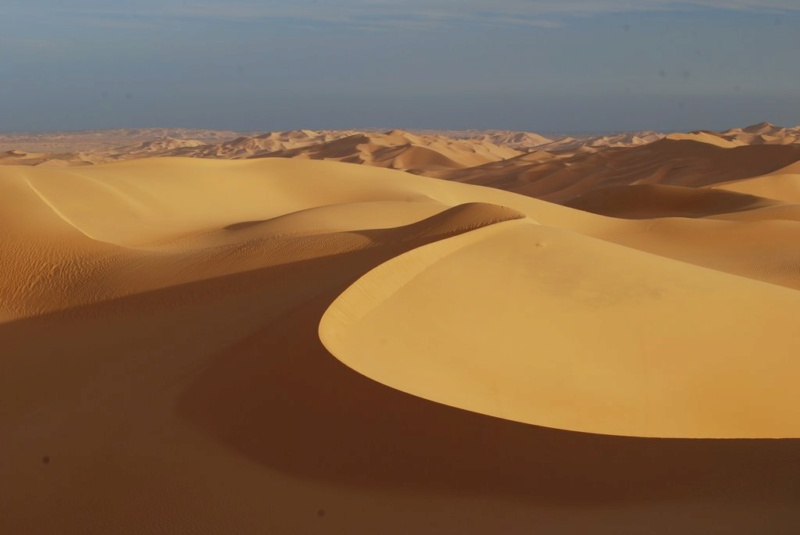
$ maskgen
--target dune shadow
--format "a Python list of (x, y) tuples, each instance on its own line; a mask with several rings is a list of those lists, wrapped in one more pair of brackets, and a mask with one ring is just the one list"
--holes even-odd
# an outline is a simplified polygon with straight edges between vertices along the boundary
[(758, 209), (776, 204), (778, 202), (756, 196), (717, 189), (697, 188), (681, 186), (645, 184), (616, 185), (597, 188), (561, 203), (565, 206), (601, 215), (629, 219), (649, 219), (667, 217), (701, 218)]
[(231, 224), (224, 226), (222, 230), (232, 231), (241, 230), (258, 226), (267, 222), (271, 219), (263, 219), (265, 220), (244, 221)]

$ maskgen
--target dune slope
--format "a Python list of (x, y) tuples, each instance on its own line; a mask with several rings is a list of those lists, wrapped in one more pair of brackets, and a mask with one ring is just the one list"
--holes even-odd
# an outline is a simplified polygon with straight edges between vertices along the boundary
[[(800, 311), (800, 293), (671, 261), (539, 225), (521, 222), (500, 225), (419, 249), (379, 266), (339, 297), (323, 319), (319, 332), (327, 348), (352, 368), (380, 382), (415, 395), (481, 413), (539, 425), (598, 433), (663, 437), (714, 438), (797, 437), (800, 433), (800, 409), (791, 385), (800, 377), (800, 364), (793, 359), (800, 347), (786, 336)], [(397, 324), (404, 327), (403, 336), (390, 335)]]
[(756, 209), (780, 204), (757, 196), (721, 190), (652, 184), (637, 184), (624, 186), (613, 186), (592, 190), (563, 204), (582, 210), (614, 217), (637, 219), (669, 217), (704, 217)]
[(800, 162), (794, 164), (765, 175), (718, 185), (714, 188), (735, 192), (748, 194), (800, 204)]
[[(621, 148), (610, 148), (597, 152), (579, 152), (554, 159), (530, 161), (527, 155), (512, 158), (502, 162), (437, 174), (438, 177), (467, 183), (494, 187), (554, 202), (564, 202), (598, 188), (636, 184), (659, 184), (680, 186), (699, 187), (748, 178), (773, 172), (800, 160), (800, 145), (755, 145), (735, 146), (726, 148), (698, 137), (684, 135), (674, 139), (663, 139), (645, 145)], [(720, 138), (706, 134), (715, 140)]]

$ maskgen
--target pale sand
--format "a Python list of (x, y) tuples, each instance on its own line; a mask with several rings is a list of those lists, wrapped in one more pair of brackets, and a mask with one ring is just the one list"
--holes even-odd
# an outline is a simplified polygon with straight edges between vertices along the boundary
[[(800, 292), (660, 258), (556, 229), (523, 221), (494, 226), (416, 250), (377, 267), (336, 300), (321, 322), (320, 335), (327, 348), (350, 367), (383, 384), (429, 399), (480, 413), (538, 425), (588, 432), (637, 436), (703, 438), (800, 437), (800, 405), (794, 385), (800, 377), (800, 340), (790, 335), (800, 314)], [(406, 336), (392, 335), (395, 326), (402, 326)]]
[[(497, 190), (371, 167), (307, 160), (210, 161), (172, 158), (70, 168), (0, 168), (0, 450), (0, 519), (8, 533), (511, 533), (538, 529), (546, 533), (795, 533), (800, 529), (799, 442), (768, 437), (798, 437), (799, 406), (793, 389), (800, 376), (794, 327), (799, 305), (797, 206), (791, 198), (727, 196), (722, 190), (689, 199), (693, 218), (615, 219)], [(671, 150), (697, 150), (693, 141), (667, 141)], [(658, 206), (656, 188), (652, 209), (674, 212), (675, 199)], [(733, 437), (727, 440), (636, 438), (641, 437)]]
[(795, 163), (766, 175), (754, 178), (741, 180), (715, 186), (718, 189), (759, 196), (771, 199), (775, 199), (787, 202), (800, 204), (800, 163)]
[(723, 135), (710, 132), (702, 132), (684, 133), (673, 133), (666, 136), (666, 139), (678, 141), (685, 140), (710, 144), (722, 148), (733, 148), (748, 144), (741, 141), (726, 139)]

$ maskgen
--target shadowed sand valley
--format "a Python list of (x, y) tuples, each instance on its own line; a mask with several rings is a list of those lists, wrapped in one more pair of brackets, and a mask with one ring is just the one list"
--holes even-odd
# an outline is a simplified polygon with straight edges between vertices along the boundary
[(8, 533), (517, 533), (689, 533), (796, 534), (800, 529), (800, 401), (800, 340), (793, 334), (800, 311), (800, 155), (797, 130), (765, 124), (722, 132), (648, 133), (553, 139), (527, 132), (295, 132), (238, 136), (204, 131), (205, 140), (153, 138), (123, 149), (95, 146), (71, 152), (10, 150), (0, 157), (0, 389), (0, 519)]

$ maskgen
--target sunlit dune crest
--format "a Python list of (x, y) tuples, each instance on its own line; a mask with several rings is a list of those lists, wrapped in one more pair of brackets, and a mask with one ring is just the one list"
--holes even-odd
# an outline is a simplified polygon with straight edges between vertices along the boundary
[[(498, 225), (413, 251), (373, 270), (336, 300), (323, 319), (320, 332), (325, 346), (355, 370), (386, 385), (429, 399), (480, 413), (533, 424), (580, 431), (637, 436), (705, 438), (798, 437), (800, 412), (792, 386), (800, 374), (796, 359), (800, 346), (787, 335), (800, 311), (800, 293), (670, 260), (524, 221)], [(397, 325), (403, 325), (404, 337), (391, 334)]]

